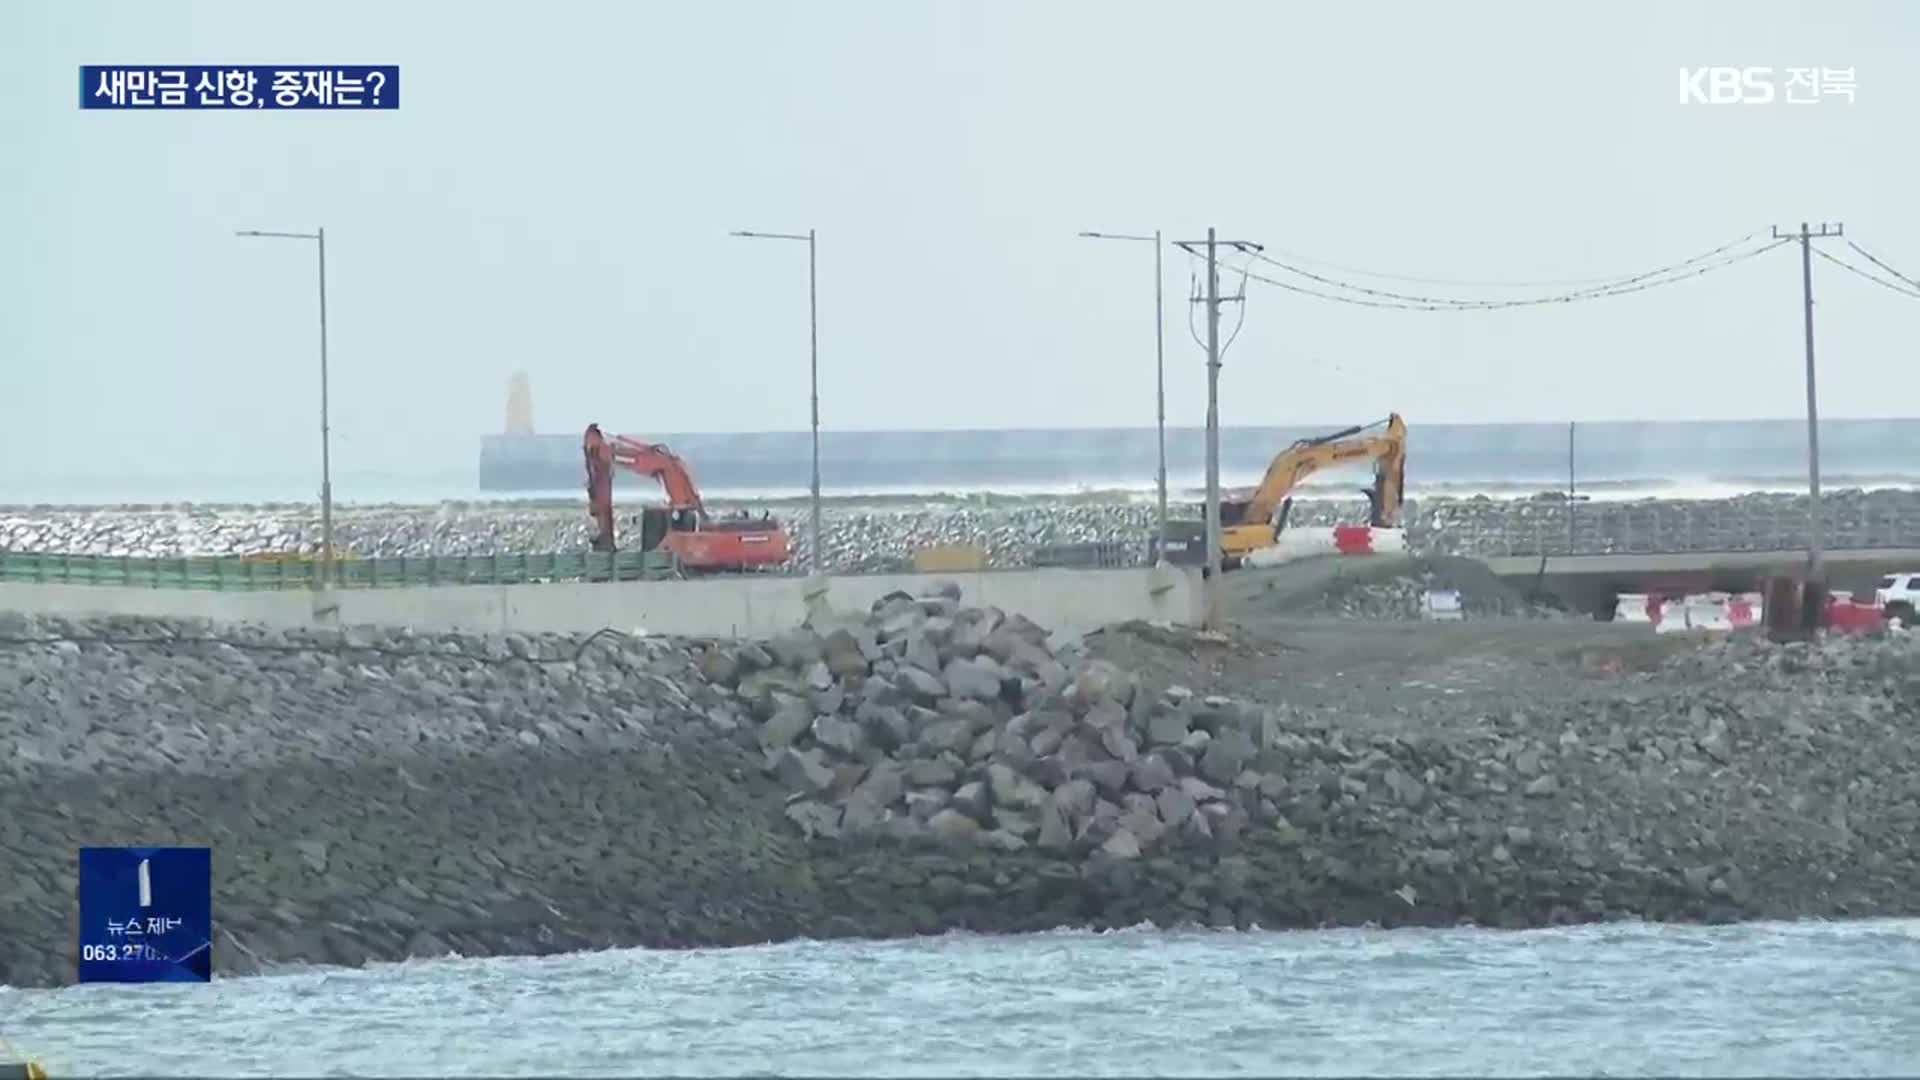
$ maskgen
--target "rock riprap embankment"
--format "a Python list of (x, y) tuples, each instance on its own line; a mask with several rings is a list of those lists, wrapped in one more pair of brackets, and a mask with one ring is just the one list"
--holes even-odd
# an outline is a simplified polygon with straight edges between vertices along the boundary
[(38, 986), (72, 979), (75, 849), (86, 844), (211, 844), (216, 864), (216, 968), (229, 974), (289, 960), (340, 963), (443, 954), (535, 953), (616, 945), (724, 944), (793, 937), (1195, 922), (1214, 925), (1537, 924), (1612, 917), (1711, 918), (1913, 914), (1920, 902), (1920, 636), (1780, 646), (1745, 639), (1695, 649), (1647, 670), (1512, 663), (1494, 689), (1369, 694), (1366, 705), (1274, 689), (1257, 701), (1213, 695), (1213, 659), (1146, 677), (1106, 659), (1176, 631), (1116, 628), (1073, 640), (947, 593), (887, 597), (870, 616), (750, 645), (625, 637), (411, 635), (401, 630), (286, 633), (169, 620), (0, 621), (0, 982)]
[[(1805, 497), (1753, 494), (1731, 499), (1566, 503), (1549, 499), (1425, 498), (1409, 504), (1405, 517), (1410, 549), (1422, 555), (1560, 554), (1572, 547), (1578, 552), (1794, 550), (1806, 544), (1807, 521)], [(970, 503), (885, 508), (833, 505), (823, 512), (824, 565), (837, 573), (905, 570), (915, 548), (943, 544), (978, 544), (996, 567), (1028, 566), (1042, 547), (1091, 543), (1113, 545), (1122, 561), (1142, 562), (1156, 512), (1146, 503), (1026, 500), (999, 505)], [(154, 510), (30, 508), (0, 509), (0, 551), (163, 557), (318, 550), (321, 527), (317, 508), (220, 508)], [(533, 507), (505, 503), (404, 507), (348, 507), (336, 511), (337, 543), (362, 557), (537, 553), (586, 550), (592, 527), (582, 508)], [(1902, 490), (1826, 492), (1827, 544), (1834, 548), (1920, 544), (1920, 493)], [(1291, 525), (1323, 527), (1364, 521), (1363, 502), (1302, 499), (1289, 517)], [(799, 565), (805, 565), (809, 542), (802, 512), (783, 509)], [(1197, 505), (1173, 506), (1175, 516), (1199, 517)]]
[(871, 620), (822, 635), (804, 628), (763, 645), (714, 649), (702, 661), (714, 678), (733, 687), (758, 718), (767, 768), (795, 791), (784, 813), (806, 835), (882, 834), (894, 840), (969, 843), (1013, 853), (1029, 847), (1134, 858), (1170, 839), (1202, 840), (1281, 820), (1268, 795), (1285, 785), (1250, 768), (1263, 736), (1261, 712), (1175, 686), (1157, 697), (1140, 689), (1134, 676), (1070, 643), (1055, 655), (1044, 628), (993, 608), (962, 607), (953, 589), (926, 598), (897, 593), (878, 600)]

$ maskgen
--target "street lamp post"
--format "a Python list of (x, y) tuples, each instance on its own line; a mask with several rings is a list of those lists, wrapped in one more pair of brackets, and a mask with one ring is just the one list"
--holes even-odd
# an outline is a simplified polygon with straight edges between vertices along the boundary
[(804, 241), (808, 247), (810, 332), (810, 379), (812, 463), (810, 491), (810, 572), (820, 574), (823, 566), (821, 543), (822, 533), (821, 516), (818, 368), (816, 231), (810, 228), (806, 234), (773, 233), (738, 230), (730, 234), (737, 237), (797, 241)]
[(321, 498), (322, 520), (322, 563), (318, 581), (322, 591), (330, 586), (334, 578), (334, 554), (330, 468), (330, 444), (324, 227), (311, 233), (277, 232), (253, 230), (237, 231), (236, 236), (252, 238), (278, 238), (316, 241), (318, 256), (321, 462), (322, 472)]
[(1157, 230), (1151, 236), (1083, 231), (1078, 235), (1087, 238), (1150, 242), (1154, 245), (1155, 259), (1157, 440), (1158, 444), (1157, 496), (1157, 539), (1155, 557), (1163, 557), (1168, 517), (1168, 488), (1165, 430), (1164, 338), (1164, 317), (1161, 231)]

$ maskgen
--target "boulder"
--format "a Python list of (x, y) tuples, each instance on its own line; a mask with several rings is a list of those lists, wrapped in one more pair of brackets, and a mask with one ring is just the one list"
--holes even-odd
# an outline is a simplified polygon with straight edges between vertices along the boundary
[(879, 827), (887, 819), (887, 805), (879, 800), (875, 793), (857, 788), (843, 803), (841, 829), (848, 833), (866, 832)]
[(990, 658), (957, 658), (947, 664), (943, 674), (947, 691), (954, 697), (985, 701), (997, 700), (1002, 694), (1002, 681), (1000, 669)]
[(766, 647), (778, 664), (791, 670), (799, 670), (821, 659), (823, 654), (821, 638), (812, 629), (800, 628), (779, 635), (766, 643)]
[(813, 741), (819, 746), (846, 757), (854, 756), (863, 744), (862, 730), (859, 725), (850, 720), (830, 715), (815, 717), (811, 726)]
[(970, 749), (974, 736), (972, 723), (967, 719), (959, 717), (945, 717), (929, 723), (920, 733), (918, 740), (920, 744), (935, 752), (946, 751), (965, 753)]
[(1139, 858), (1142, 853), (1142, 847), (1135, 835), (1126, 829), (1117, 827), (1099, 846), (1099, 851), (1109, 858), (1121, 860), (1131, 860)]
[(810, 730), (813, 723), (814, 715), (808, 703), (798, 698), (784, 696), (779, 698), (772, 716), (762, 726), (760, 732), (760, 742), (766, 749), (779, 750), (791, 746), (800, 736)]
[(1130, 772), (1133, 786), (1142, 792), (1157, 793), (1177, 784), (1178, 777), (1164, 754), (1157, 751), (1136, 759), (1131, 765)]
[(973, 817), (956, 809), (950, 807), (936, 812), (927, 821), (928, 829), (937, 837), (946, 841), (970, 841), (981, 832), (980, 822)]
[(1018, 835), (1006, 829), (995, 829), (979, 833), (975, 838), (975, 843), (982, 847), (1003, 852), (1018, 852), (1028, 847), (1027, 842)]
[(785, 816), (799, 828), (804, 836), (810, 839), (817, 836), (830, 838), (840, 835), (843, 815), (841, 809), (811, 800), (801, 800), (788, 804), (784, 811)]
[(889, 807), (901, 800), (905, 793), (907, 779), (904, 770), (895, 762), (883, 760), (872, 766), (856, 788), (854, 794), (868, 796), (878, 807)]
[(1074, 778), (1089, 781), (1102, 794), (1117, 800), (1125, 792), (1130, 775), (1130, 768), (1126, 763), (1115, 760), (1105, 760), (1084, 763), (1074, 768), (1071, 773)]
[(909, 816), (915, 820), (924, 822), (930, 820), (934, 815), (947, 807), (950, 801), (949, 792), (935, 788), (909, 790), (903, 798)]
[(1103, 660), (1096, 659), (1087, 662), (1073, 678), (1067, 692), (1077, 711), (1083, 713), (1094, 706), (1110, 701), (1124, 709), (1132, 701), (1133, 681), (1131, 676), (1111, 663)]
[(1185, 824), (1188, 819), (1196, 814), (1198, 804), (1194, 798), (1178, 787), (1167, 787), (1160, 791), (1155, 798), (1155, 803), (1159, 817), (1167, 826), (1178, 827)]
[(862, 649), (862, 643), (853, 633), (841, 627), (829, 633), (823, 640), (824, 661), (833, 678), (846, 682), (866, 676), (869, 669), (869, 661)]
[(1095, 785), (1087, 779), (1074, 779), (1062, 784), (1050, 794), (1049, 801), (1063, 810), (1077, 830), (1094, 812), (1098, 797)]
[(1236, 728), (1224, 728), (1209, 741), (1198, 763), (1198, 770), (1201, 776), (1218, 785), (1230, 785), (1254, 756), (1257, 750), (1248, 734)]
[(835, 783), (835, 773), (825, 762), (819, 749), (800, 750), (789, 747), (778, 758), (777, 774), (782, 783), (792, 790), (814, 793), (825, 791)]
[(1148, 720), (1147, 737), (1150, 746), (1178, 746), (1190, 735), (1190, 716), (1176, 708), (1162, 708), (1155, 710)]
[(1046, 791), (1005, 764), (995, 763), (987, 767), (988, 786), (993, 803), (997, 807), (1003, 806), (1018, 809), (1036, 809), (1044, 803), (1048, 795)]
[(907, 782), (919, 787), (950, 787), (958, 780), (958, 771), (955, 766), (945, 760), (933, 759), (923, 759), (910, 762), (906, 765), (905, 774)]
[(978, 780), (965, 783), (955, 790), (949, 803), (950, 807), (971, 817), (978, 821), (986, 821), (991, 811), (991, 798), (988, 784)]
[(895, 705), (864, 702), (855, 709), (854, 719), (860, 723), (868, 741), (885, 753), (894, 753), (912, 739), (912, 732), (905, 714)]
[(712, 684), (729, 687), (736, 685), (741, 672), (741, 666), (738, 658), (732, 650), (720, 647), (714, 647), (706, 650), (700, 657), (699, 668), (702, 677)]
[(1040, 848), (1052, 851), (1062, 851), (1071, 847), (1075, 833), (1074, 825), (1065, 807), (1055, 800), (1051, 799), (1040, 808), (1036, 843)]
[(896, 675), (895, 686), (901, 693), (922, 704), (929, 705), (946, 696), (947, 688), (939, 677), (917, 666), (908, 665), (900, 668)]

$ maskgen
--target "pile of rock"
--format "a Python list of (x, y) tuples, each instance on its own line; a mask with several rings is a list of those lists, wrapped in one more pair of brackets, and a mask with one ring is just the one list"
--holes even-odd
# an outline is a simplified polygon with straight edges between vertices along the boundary
[(1352, 583), (1329, 591), (1321, 597), (1318, 612), (1348, 619), (1386, 621), (1427, 618), (1427, 601), (1431, 590), (1455, 589), (1459, 592), (1460, 610), (1469, 617), (1567, 618), (1568, 613), (1544, 603), (1531, 602), (1515, 595), (1503, 585), (1488, 589), (1466, 589), (1453, 586), (1431, 576), (1405, 575), (1376, 581)]
[(1272, 826), (1282, 818), (1272, 798), (1285, 783), (1252, 769), (1262, 731), (1262, 714), (1219, 696), (1200, 697), (1178, 686), (1153, 696), (1131, 676), (1024, 619), (990, 607), (962, 607), (956, 586), (928, 595), (891, 594), (875, 602), (869, 619), (822, 634), (806, 628), (762, 645), (713, 648), (701, 661), (710, 678), (731, 687), (755, 717), (767, 767), (795, 791), (786, 816), (807, 835), (883, 834), (896, 839), (975, 843), (1006, 852), (1029, 847), (1131, 858), (1160, 844), (1235, 836), (1251, 822)]

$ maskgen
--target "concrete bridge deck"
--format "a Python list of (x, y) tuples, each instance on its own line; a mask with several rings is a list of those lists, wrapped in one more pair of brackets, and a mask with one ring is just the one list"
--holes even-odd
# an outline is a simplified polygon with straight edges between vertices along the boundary
[[(1761, 551), (1679, 551), (1644, 553), (1496, 556), (1483, 559), (1496, 574), (1507, 578), (1534, 574), (1639, 577), (1648, 575), (1710, 573), (1719, 570), (1768, 570), (1798, 567), (1806, 564), (1806, 549)], [(1920, 567), (1920, 546), (1842, 549), (1823, 552), (1823, 561), (1832, 572), (1885, 573), (1879, 567)]]
[[(1613, 611), (1617, 594), (1667, 589), (1693, 591), (1757, 589), (1761, 578), (1772, 572), (1796, 572), (1806, 566), (1806, 550), (1768, 551), (1715, 551), (1541, 556), (1506, 556), (1483, 559), (1495, 574), (1515, 585), (1556, 595), (1573, 608), (1601, 615)], [(1826, 580), (1831, 588), (1868, 596), (1880, 576), (1904, 570), (1920, 570), (1920, 547), (1843, 548), (1823, 552)]]

